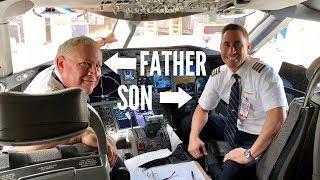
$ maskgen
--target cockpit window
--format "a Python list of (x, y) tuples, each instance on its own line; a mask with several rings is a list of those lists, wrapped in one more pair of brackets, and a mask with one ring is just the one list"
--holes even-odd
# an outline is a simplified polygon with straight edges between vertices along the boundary
[(9, 19), (9, 27), (12, 57), (13, 71), (16, 72), (39, 65), (40, 64), (53, 60), (58, 46), (64, 41), (72, 37), (83, 35), (91, 37), (95, 39), (102, 35), (104, 37), (112, 31), (113, 26), (116, 21), (115, 19), (109, 18), (91, 13), (87, 13), (83, 15), (78, 13), (58, 14), (52, 14), (49, 16), (45, 15), (41, 17), (38, 16), (31, 10), (23, 15), (14, 17)]
[(270, 40), (258, 51), (253, 56), (258, 57), (267, 63), (274, 67), (275, 70), (279, 70), (282, 62), (286, 62), (297, 65), (301, 65), (307, 68), (316, 58), (320, 56), (320, 47), (317, 43), (320, 41), (320, 37), (317, 32), (320, 32), (320, 22), (311, 21), (298, 19), (293, 19), (286, 28), (284, 28), (279, 32)]
[[(14, 17), (9, 19), (10, 38), (12, 55), (13, 71), (18, 72), (38, 65), (53, 60), (57, 49), (60, 44), (67, 39), (77, 36), (84, 35), (91, 37), (95, 39), (100, 36), (105, 36), (111, 32), (117, 20), (92, 13), (71, 13), (64, 14), (58, 13), (47, 16), (40, 14), (41, 17), (31, 10), (23, 15)], [(234, 19), (221, 17), (216, 15), (212, 12), (200, 14), (196, 14), (191, 16), (165, 20), (140, 22), (128, 46), (129, 47), (163, 47), (167, 46), (190, 45), (204, 47), (216, 50), (219, 50), (219, 46), (222, 27), (229, 23), (237, 23), (245, 26), (250, 31), (263, 17), (265, 13), (258, 11), (248, 16)], [(119, 41), (103, 48), (121, 48), (125, 41), (125, 35), (130, 33), (129, 27), (122, 22), (123, 20), (118, 21), (119, 28), (115, 28), (115, 36)]]
[(245, 17), (237, 18), (228, 18), (219, 16), (212, 12), (205, 13), (192, 15), (190, 16), (173, 19), (164, 20), (156, 21), (151, 21), (141, 22), (137, 28), (135, 33), (129, 44), (129, 47), (151, 47), (168, 46), (191, 45), (203, 47), (215, 50), (219, 50), (219, 46), (221, 37), (221, 31), (224, 26), (229, 23), (234, 23), (242, 25), (247, 28), (248, 32), (264, 17), (265, 13), (259, 11), (255, 11), (255, 12)]

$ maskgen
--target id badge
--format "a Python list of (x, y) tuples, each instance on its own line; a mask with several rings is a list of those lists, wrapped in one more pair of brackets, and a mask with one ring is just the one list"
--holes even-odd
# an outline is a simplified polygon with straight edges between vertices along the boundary
[(248, 117), (249, 110), (250, 108), (250, 104), (248, 100), (248, 98), (244, 97), (242, 97), (241, 100), (241, 105), (239, 113), (240, 115), (240, 120), (243, 121), (247, 119)]

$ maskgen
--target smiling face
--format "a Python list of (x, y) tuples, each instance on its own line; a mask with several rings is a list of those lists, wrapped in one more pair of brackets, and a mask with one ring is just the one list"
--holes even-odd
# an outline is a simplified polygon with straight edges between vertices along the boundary
[(241, 30), (227, 30), (222, 36), (220, 47), (221, 53), (221, 57), (224, 63), (228, 66), (231, 71), (236, 72), (246, 60), (248, 55), (248, 53), (251, 47), (248, 41), (244, 36)]
[(97, 85), (101, 76), (102, 56), (100, 50), (96, 46), (88, 45), (78, 45), (73, 48), (71, 52), (64, 56), (63, 55), (56, 57), (56, 67), (58, 71), (61, 76), (63, 84), (67, 87), (79, 87), (83, 89), (87, 94), (91, 94), (93, 90)]

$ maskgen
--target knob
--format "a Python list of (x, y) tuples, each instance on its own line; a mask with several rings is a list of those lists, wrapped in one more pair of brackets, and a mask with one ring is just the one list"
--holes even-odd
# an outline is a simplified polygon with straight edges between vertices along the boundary
[(116, 142), (116, 147), (119, 149), (125, 149), (130, 147), (130, 144), (127, 142), (125, 137), (119, 137)]

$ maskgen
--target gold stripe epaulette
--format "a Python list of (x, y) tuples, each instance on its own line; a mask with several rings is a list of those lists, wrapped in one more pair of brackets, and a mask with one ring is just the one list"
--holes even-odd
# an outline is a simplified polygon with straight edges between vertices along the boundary
[(51, 88), (51, 91), (58, 91), (59, 89), (59, 88), (55, 86)]
[(212, 71), (211, 76), (215, 76), (216, 75), (219, 73), (220, 73), (221, 69), (220, 71), (220, 67), (218, 67), (213, 70)]
[(253, 64), (255, 65), (251, 66), (253, 67), (251, 68), (259, 73), (264, 69), (266, 65), (263, 64), (259, 62), (257, 62)]

